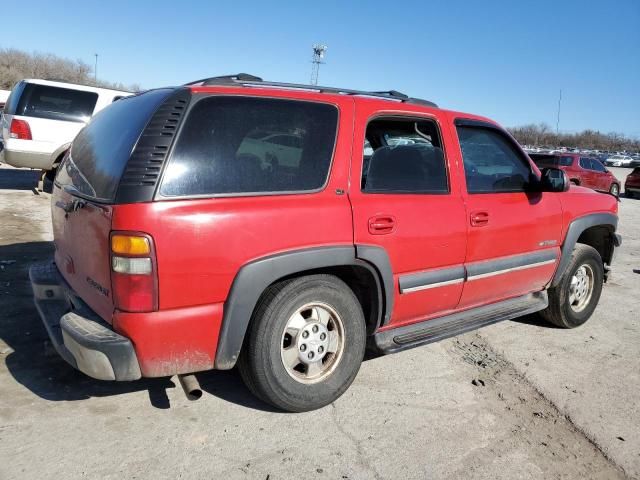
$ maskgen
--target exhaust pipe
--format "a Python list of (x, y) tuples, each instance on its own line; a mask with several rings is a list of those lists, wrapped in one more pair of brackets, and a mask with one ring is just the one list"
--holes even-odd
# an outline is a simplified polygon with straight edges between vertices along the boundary
[(202, 391), (198, 381), (194, 374), (182, 374), (178, 376), (179, 382), (188, 400), (193, 401), (200, 399), (202, 396)]

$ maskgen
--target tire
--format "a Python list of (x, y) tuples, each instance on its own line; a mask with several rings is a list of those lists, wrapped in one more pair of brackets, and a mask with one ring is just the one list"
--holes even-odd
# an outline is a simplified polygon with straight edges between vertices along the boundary
[(617, 198), (619, 197), (620, 192), (620, 188), (618, 184), (613, 183), (610, 187), (609, 192), (612, 195)]
[[(547, 321), (561, 328), (575, 328), (585, 323), (592, 315), (600, 298), (603, 284), (604, 274), (603, 262), (598, 252), (593, 247), (582, 244), (577, 244), (572, 253), (571, 259), (557, 286), (548, 289), (549, 303), (547, 308), (540, 313)], [(586, 290), (581, 288), (581, 279), (586, 279)], [(572, 296), (572, 280), (574, 284)], [(579, 293), (575, 292), (576, 286)]]
[[(280, 409), (291, 412), (299, 412), (317, 409), (329, 404), (341, 396), (355, 379), (364, 356), (366, 341), (366, 328), (362, 309), (354, 293), (343, 281), (332, 275), (318, 274), (287, 280), (271, 286), (262, 296), (254, 312), (238, 363), (242, 379), (252, 393), (264, 401)], [(309, 356), (314, 357), (314, 361), (308, 361)]]

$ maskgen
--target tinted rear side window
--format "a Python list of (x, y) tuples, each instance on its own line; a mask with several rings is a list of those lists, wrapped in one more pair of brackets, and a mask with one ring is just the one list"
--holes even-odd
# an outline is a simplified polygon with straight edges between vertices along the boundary
[(90, 119), (95, 107), (98, 97), (97, 93), (36, 84), (26, 83), (15, 112), (16, 115), (67, 121), (84, 122)]
[(71, 154), (59, 169), (56, 180), (59, 185), (72, 187), (81, 194), (102, 201), (112, 201), (115, 197), (117, 187), (135, 144), (150, 118), (163, 101), (172, 93), (173, 89), (159, 89), (135, 96), (122, 98), (98, 113), (78, 135), (72, 145)]
[(438, 129), (435, 123), (429, 120), (417, 119), (379, 118), (370, 122), (366, 131), (366, 138), (373, 153), (363, 157), (363, 173), (361, 181), (362, 191), (368, 193), (391, 193), (438, 194), (449, 193), (447, 167)]
[(299, 101), (245, 97), (221, 97), (206, 97), (193, 107), (182, 128), (160, 189), (162, 196), (184, 196), (311, 191), (321, 188), (326, 182), (333, 152), (336, 135), (338, 115), (336, 107), (326, 104)]

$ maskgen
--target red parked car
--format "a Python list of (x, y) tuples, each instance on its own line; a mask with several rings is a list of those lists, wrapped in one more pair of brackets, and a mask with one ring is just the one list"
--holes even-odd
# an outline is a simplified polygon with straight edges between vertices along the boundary
[(640, 195), (640, 167), (636, 167), (626, 178), (625, 183), (625, 195), (630, 198)]
[(186, 86), (153, 90), (119, 100), (95, 116), (76, 138), (55, 179), (52, 200), (55, 258), (49, 263), (31, 267), (30, 275), (37, 307), (57, 351), (68, 363), (96, 379), (124, 381), (178, 374), (186, 391), (197, 388), (193, 372), (238, 367), (246, 384), (257, 396), (286, 411), (304, 411), (327, 405), (341, 395), (356, 377), (367, 346), (384, 354), (433, 342), (496, 322), (539, 311), (558, 327), (571, 328), (583, 324), (594, 312), (616, 248), (617, 200), (580, 187), (570, 189), (566, 172), (552, 168), (540, 171), (506, 130), (487, 118), (441, 109), (434, 104), (395, 92), (369, 92), (267, 82), (243, 74), (202, 80)]
[(532, 153), (530, 156), (536, 165), (541, 168), (550, 167), (558, 168), (564, 170), (573, 184), (582, 186), (603, 192), (607, 192), (618, 197), (620, 192), (620, 183), (614, 175), (597, 159), (583, 156), (576, 153), (546, 154)]

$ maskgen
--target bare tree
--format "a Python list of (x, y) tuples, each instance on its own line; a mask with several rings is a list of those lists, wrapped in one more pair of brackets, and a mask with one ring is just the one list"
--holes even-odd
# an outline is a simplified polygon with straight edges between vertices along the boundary
[(32, 78), (56, 80), (90, 85), (121, 90), (140, 91), (140, 86), (136, 84), (128, 86), (121, 83), (110, 82), (102, 80), (94, 81), (92, 67), (81, 60), (71, 60), (51, 54), (38, 52), (30, 53), (16, 49), (0, 49), (0, 89), (11, 89), (19, 81), (26, 78)]
[(557, 134), (546, 124), (530, 124), (510, 129), (511, 134), (523, 145), (543, 147), (571, 147), (587, 149), (615, 151), (640, 151), (640, 139), (627, 137), (619, 133), (613, 132), (605, 134), (598, 131), (588, 130), (573, 134)]

